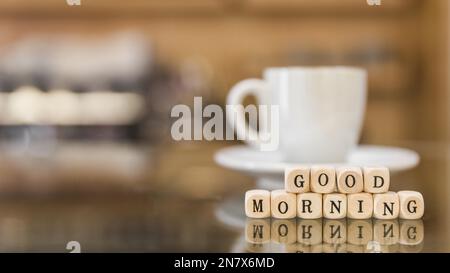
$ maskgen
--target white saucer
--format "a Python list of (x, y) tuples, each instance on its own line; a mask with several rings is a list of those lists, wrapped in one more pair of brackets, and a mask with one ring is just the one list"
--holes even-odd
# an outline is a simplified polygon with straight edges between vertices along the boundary
[[(245, 145), (238, 145), (221, 149), (215, 155), (215, 161), (220, 165), (226, 168), (242, 172), (249, 175), (260, 176), (268, 176), (280, 178), (284, 175), (284, 171), (286, 167), (295, 166), (295, 163), (287, 162), (283, 161), (281, 154), (277, 152), (264, 152), (253, 149)], [(369, 165), (376, 165), (385, 166), (389, 168), (391, 172), (397, 172), (411, 169), (418, 165), (420, 157), (416, 152), (408, 149), (394, 147), (367, 145), (361, 145), (354, 150), (349, 156), (347, 162), (330, 162), (325, 164), (340, 165), (354, 165), (358, 166)]]

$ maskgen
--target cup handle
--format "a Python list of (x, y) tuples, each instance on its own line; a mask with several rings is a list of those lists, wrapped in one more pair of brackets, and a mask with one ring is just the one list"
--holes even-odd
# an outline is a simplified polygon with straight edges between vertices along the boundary
[[(233, 86), (228, 95), (227, 100), (227, 105), (237, 106), (238, 105), (243, 105), (243, 101), (247, 95), (254, 95), (259, 102), (261, 102), (261, 96), (263, 92), (268, 92), (268, 88), (267, 84), (264, 80), (258, 79), (247, 79), (240, 82)], [(234, 115), (227, 115), (227, 119), (228, 123), (236, 133), (239, 139), (241, 139), (248, 144), (256, 148), (261, 144), (261, 141), (256, 130), (246, 124), (245, 115), (243, 111), (236, 111)], [(259, 125), (266, 124), (265, 122), (260, 122)], [(248, 127), (248, 136), (246, 133)], [(230, 120), (235, 118), (236, 116), (236, 120)]]

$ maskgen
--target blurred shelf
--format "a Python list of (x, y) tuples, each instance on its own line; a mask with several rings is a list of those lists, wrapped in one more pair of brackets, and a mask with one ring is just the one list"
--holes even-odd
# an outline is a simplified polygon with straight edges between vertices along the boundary
[(77, 17), (113, 15), (118, 17), (132, 15), (183, 15), (192, 14), (213, 13), (223, 10), (224, 1), (216, 0), (191, 0), (187, 1), (179, 0), (172, 0), (168, 1), (162, 0), (138, 0), (116, 1), (116, 2), (105, 0), (79, 0), (82, 5), (69, 5), (67, 0), (4, 0), (0, 2), (0, 15), (8, 15), (12, 16), (23, 15), (38, 16), (49, 15), (53, 17)]
[(417, 7), (420, 1), (416, 0), (380, 0), (382, 5), (374, 6), (369, 5), (366, 0), (286, 0), (244, 0), (245, 9), (257, 12), (268, 12), (272, 13), (279, 12), (286, 12), (293, 13), (297, 12), (320, 13), (351, 13), (356, 15), (362, 12), (378, 13), (381, 12), (392, 12), (407, 11)]
[(326, 13), (359, 15), (369, 13), (378, 14), (388, 12), (400, 12), (410, 10), (418, 6), (420, 0), (381, 0), (381, 6), (371, 6), (364, 0), (245, 0), (191, 0), (187, 1), (179, 0), (133, 0), (112, 2), (107, 0), (81, 0), (81, 5), (77, 6), (68, 4), (67, 2), (76, 2), (76, 0), (2, 0), (0, 4), (0, 15), (11, 16), (40, 16), (65, 17), (78, 17), (113, 16), (117, 17), (128, 16), (143, 16), (147, 15), (160, 16), (214, 15), (228, 13), (238, 13), (262, 15), (271, 14), (281, 14), (285, 15), (300, 14), (317, 14)]

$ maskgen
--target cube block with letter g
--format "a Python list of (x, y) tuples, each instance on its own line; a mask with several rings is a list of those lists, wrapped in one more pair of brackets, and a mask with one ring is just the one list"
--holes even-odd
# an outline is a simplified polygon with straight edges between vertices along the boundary
[(400, 210), (399, 217), (403, 219), (408, 219), (413, 220), (422, 218), (424, 211), (424, 198), (420, 192), (412, 191), (399, 191), (398, 193), (400, 204)]
[(285, 189), (287, 192), (296, 193), (300, 193), (309, 192), (310, 190), (310, 168), (305, 166), (295, 166), (297, 167), (290, 168), (286, 168), (285, 173)]

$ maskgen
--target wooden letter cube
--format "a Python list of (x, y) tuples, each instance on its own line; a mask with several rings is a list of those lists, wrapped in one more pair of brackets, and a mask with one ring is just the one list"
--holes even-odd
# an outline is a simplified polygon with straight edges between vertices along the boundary
[(297, 210), (296, 208), (297, 204), (296, 199), (296, 194), (292, 193), (289, 193), (284, 190), (275, 190), (271, 192), (271, 213), (272, 217), (282, 219), (290, 219), (295, 218), (297, 214)]
[(341, 219), (346, 217), (347, 213), (347, 196), (344, 194), (335, 193), (333, 194), (324, 194), (323, 199), (323, 215), (325, 218), (332, 219)]
[(347, 194), (355, 193), (359, 193), (363, 191), (364, 186), (363, 182), (363, 178), (361, 168), (357, 167), (339, 167), (336, 172), (337, 180), (337, 187), (339, 192)]
[(310, 187), (312, 192), (319, 193), (333, 193), (336, 189), (336, 173), (334, 167), (324, 166), (313, 166), (311, 169), (311, 174)]
[(363, 169), (364, 191), (370, 193), (383, 193), (388, 192), (390, 184), (390, 178), (389, 169), (385, 167), (364, 167)]
[(372, 194), (368, 193), (357, 193), (353, 194), (347, 194), (347, 217), (353, 219), (368, 219), (372, 217), (373, 211), (373, 199)]
[(271, 213), (270, 205), (271, 201), (271, 192), (264, 190), (248, 190), (245, 195), (245, 212), (247, 217), (256, 218), (263, 218), (270, 217)]
[(400, 204), (398, 194), (394, 192), (386, 192), (388, 193), (376, 194), (373, 195), (374, 203), (373, 207), (374, 211), (373, 213), (375, 218), (380, 219), (393, 219), (398, 218), (399, 214)]
[(316, 219), (321, 218), (323, 214), (322, 211), (322, 202), (323, 202), (322, 198), (322, 194), (318, 193), (303, 193), (297, 195), (297, 216), (304, 219)]
[(400, 204), (400, 210), (399, 217), (403, 219), (408, 219), (413, 220), (422, 218), (424, 211), (424, 199), (421, 193), (414, 191), (399, 191), (398, 193)]
[(285, 189), (287, 192), (296, 193), (300, 193), (309, 192), (310, 190), (310, 168), (305, 166), (299, 166), (291, 168), (286, 168), (285, 171)]

